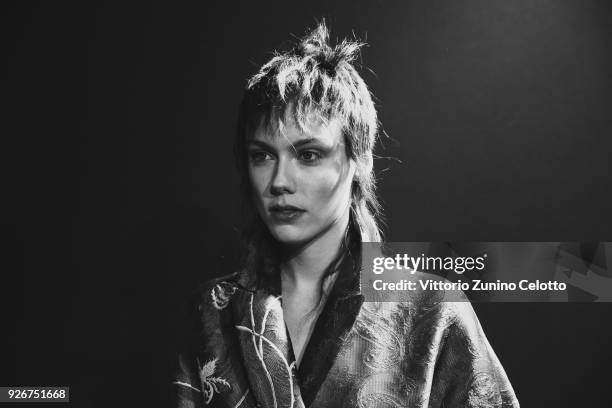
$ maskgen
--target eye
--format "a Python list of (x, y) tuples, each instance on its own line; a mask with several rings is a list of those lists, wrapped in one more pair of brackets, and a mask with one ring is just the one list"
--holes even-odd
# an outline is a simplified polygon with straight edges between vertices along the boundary
[(299, 157), (299, 159), (303, 162), (308, 163), (310, 164), (315, 163), (320, 160), (321, 156), (319, 152), (311, 150), (307, 150), (300, 152)]
[(257, 164), (261, 164), (265, 162), (266, 161), (271, 160), (273, 159), (272, 155), (265, 151), (259, 150), (255, 150), (257, 151), (250, 151), (249, 154), (249, 158), (252, 163)]

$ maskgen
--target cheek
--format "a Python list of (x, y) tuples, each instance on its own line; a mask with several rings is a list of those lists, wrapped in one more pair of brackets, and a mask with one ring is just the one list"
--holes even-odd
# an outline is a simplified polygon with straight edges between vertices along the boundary
[(324, 205), (335, 198), (335, 197), (340, 191), (337, 175), (336, 177), (330, 176), (325, 177), (325, 176), (314, 178), (309, 178), (307, 182), (308, 186), (308, 191), (312, 197), (312, 198), (322, 205)]
[(329, 211), (342, 210), (347, 202), (350, 200), (350, 193), (351, 181), (346, 173), (340, 169), (334, 168), (333, 170), (326, 172), (315, 177), (309, 177), (305, 182), (307, 183), (309, 195), (312, 197), (312, 201), (320, 208), (325, 208)]
[(254, 169), (256, 170), (249, 169), (248, 177), (251, 203), (257, 210), (257, 212), (261, 214), (265, 205), (264, 201), (266, 185), (266, 180), (264, 172), (261, 171), (261, 169)]
[(262, 170), (264, 169), (250, 167), (248, 173), (249, 182), (251, 187), (252, 192), (257, 199), (261, 199), (267, 184), (266, 172)]

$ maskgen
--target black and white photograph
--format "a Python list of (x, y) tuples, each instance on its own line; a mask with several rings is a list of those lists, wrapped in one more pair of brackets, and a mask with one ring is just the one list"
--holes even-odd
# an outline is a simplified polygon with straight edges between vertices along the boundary
[(612, 3), (600, 0), (519, 0), (343, 1), (191, 2), (7, 2), (3, 7), (3, 214), (0, 406), (232, 408), (533, 407), (609, 406), (612, 356), (612, 81)]

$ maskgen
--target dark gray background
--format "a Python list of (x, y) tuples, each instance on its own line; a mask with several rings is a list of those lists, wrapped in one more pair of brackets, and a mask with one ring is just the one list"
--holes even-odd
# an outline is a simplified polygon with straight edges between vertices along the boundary
[[(381, 120), (389, 136), (380, 146), (376, 163), (387, 220), (387, 239), (395, 241), (612, 241), (612, 154), (611, 6), (607, 1), (537, 0), (440, 1), (298, 2), (175, 2), (135, 5), (124, 2), (44, 2), (2, 6), (3, 123), (1, 156), (3, 167), (3, 226), (2, 280), (3, 318), (0, 385), (70, 385), (73, 406), (162, 406), (175, 350), (187, 324), (184, 312), (187, 296), (202, 280), (231, 271), (237, 262), (241, 206), (230, 148), (238, 104), (246, 78), (293, 34), (300, 35), (319, 18), (326, 17), (334, 38), (355, 34), (371, 45), (363, 51), (364, 77), (376, 96)], [(612, 400), (609, 390), (612, 334), (610, 304), (476, 304), (484, 330), (506, 369), (523, 406), (603, 406)]]

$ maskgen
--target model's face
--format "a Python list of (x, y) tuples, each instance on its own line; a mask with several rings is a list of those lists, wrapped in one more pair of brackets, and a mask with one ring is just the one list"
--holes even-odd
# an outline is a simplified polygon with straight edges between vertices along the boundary
[(261, 126), (248, 143), (248, 170), (255, 203), (260, 216), (273, 236), (281, 243), (303, 245), (321, 236), (347, 219), (351, 196), (351, 186), (355, 171), (355, 163), (347, 157), (339, 121), (332, 120), (326, 124), (314, 119), (307, 122), (307, 129), (303, 132), (289, 115), (286, 114), (281, 127), (274, 123), (268, 128)]

